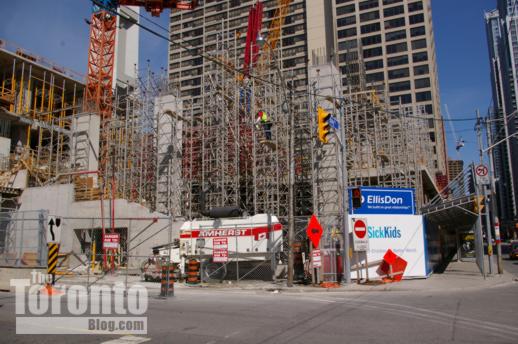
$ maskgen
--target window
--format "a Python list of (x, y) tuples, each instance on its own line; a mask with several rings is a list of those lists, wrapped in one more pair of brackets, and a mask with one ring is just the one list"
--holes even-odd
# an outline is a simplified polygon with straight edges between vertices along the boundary
[(406, 38), (406, 30), (398, 30), (400, 31), (396, 31), (387, 33), (385, 37), (387, 42), (397, 40)]
[(347, 17), (341, 18), (337, 20), (337, 26), (340, 27), (349, 25), (357, 23), (356, 22), (356, 16), (351, 16)]
[(403, 0), (383, 0), (383, 4), (386, 5), (395, 4), (393, 3), (403, 2)]
[(407, 55), (403, 55), (403, 56), (392, 57), (387, 59), (387, 64), (389, 67), (392, 66), (396, 66), (406, 64), (408, 64), (409, 60)]
[(366, 70), (371, 70), (376, 69), (383, 68), (383, 60), (375, 60), (373, 61), (365, 62), (365, 66)]
[(401, 82), (393, 83), (389, 84), (389, 91), (392, 92), (397, 92), (410, 90), (411, 86), (410, 81), (403, 81), (405, 82)]
[(362, 44), (365, 46), (381, 43), (381, 35), (375, 35), (373, 36), (363, 37), (362, 40)]
[(349, 5), (337, 8), (337, 15), (341, 15), (350, 13), (354, 13), (355, 11), (355, 4), (350, 4), (352, 5)]
[(409, 75), (409, 69), (407, 68), (400, 68), (402, 69), (397, 69), (389, 71), (388, 74), (389, 79), (395, 79), (399, 78), (408, 77)]
[(385, 21), (385, 29), (389, 29), (398, 27), (405, 26), (405, 19), (403, 16), (402, 18), (398, 18), (390, 20)]
[(388, 54), (392, 54), (407, 51), (407, 43), (405, 42), (401, 42), (403, 43), (399, 43), (386, 46), (387, 55)]
[(416, 79), (415, 82), (415, 88), (417, 89), (430, 87), (430, 79), (428, 78), (424, 78), (420, 79)]
[(427, 61), (428, 59), (428, 55), (426, 51), (422, 52), (414, 53), (413, 56), (413, 61), (414, 63), (418, 62)]
[(424, 22), (424, 14), (417, 14), (409, 17), (409, 21), (410, 25)]
[(379, 19), (379, 11), (371, 11), (373, 12), (369, 12), (360, 14), (360, 21), (363, 22), (371, 20)]
[(384, 80), (384, 73), (382, 72), (377, 72), (379, 73), (367, 74), (366, 77), (366, 82), (369, 83), (375, 82), (379, 82)]
[(390, 99), (390, 103), (394, 105), (397, 104), (408, 104), (412, 102), (411, 94), (403, 94), (405, 95), (391, 96)]
[(369, 24), (361, 26), (361, 32), (362, 34), (374, 32), (380, 31), (380, 23), (372, 23), (374, 24)]
[(338, 37), (341, 38), (351, 37), (356, 36), (357, 32), (355, 27), (352, 28), (341, 30), (338, 31)]
[(415, 66), (414, 69), (414, 74), (415, 76), (424, 75), (429, 73), (429, 69), (428, 65), (422, 65), (420, 66)]
[(426, 48), (426, 39), (421, 39), (413, 41), (412, 42), (412, 49), (415, 50)]
[(411, 28), (410, 30), (411, 36), (412, 37), (418, 36), (425, 35), (426, 31), (424, 26), (420, 26), (420, 27)]
[(357, 48), (357, 40), (348, 40), (350, 41), (340, 42), (337, 48), (341, 51), (346, 50), (353, 49)]
[[(349, 62), (358, 60), (358, 56), (359, 56), (357, 51), (354, 51), (350, 52), (346, 53), (348, 54), (344, 54), (345, 58), (345, 60), (343, 61)], [(353, 66), (356, 65), (358, 64), (353, 64)]]
[(435, 133), (431, 132), (429, 133), (430, 139), (433, 143), (434, 142), (436, 141), (435, 137)]
[(429, 101), (432, 99), (430, 90), (425, 92), (420, 92), (416, 93), (416, 101), (419, 102)]
[(384, 9), (384, 15), (385, 17), (389, 17), (404, 13), (404, 6), (402, 5), (400, 6), (398, 6)]
[(336, 3), (337, 5), (353, 1), (355, 0), (336, 0)]
[(352, 28), (341, 30), (339, 32), (339, 36), (340, 38), (351, 37), (356, 36), (357, 32), (356, 28), (354, 27)]
[(382, 55), (382, 49), (381, 47), (377, 47), (375, 48), (367, 49), (363, 50), (363, 57), (366, 58), (380, 56)]
[(419, 11), (423, 9), (423, 5), (421, 1), (417, 2), (416, 2), (408, 4), (408, 11), (411, 12)]
[(364, 10), (372, 8), (375, 8), (379, 6), (379, 0), (366, 0), (368, 1), (364, 1), (360, 3), (359, 4), (359, 8), (360, 10)]
[(428, 114), (433, 114), (433, 106), (432, 104), (428, 104), (426, 105), (425, 106), (425, 113)]

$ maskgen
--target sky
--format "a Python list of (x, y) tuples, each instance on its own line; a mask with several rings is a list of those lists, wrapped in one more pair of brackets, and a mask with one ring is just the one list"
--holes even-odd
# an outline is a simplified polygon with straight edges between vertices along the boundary
[[(496, 0), (432, 0), (432, 5), (442, 111), (446, 119), (445, 106), (446, 104), (452, 119), (475, 117), (476, 108), (485, 116), (491, 103), (491, 93), (488, 54), (483, 12), (496, 7)], [(3, 0), (0, 15), (0, 39), (4, 39), (60, 65), (85, 74), (87, 63), (89, 28), (84, 19), (89, 18), (91, 14), (91, 2), (87, 0), (25, 0), (17, 1)], [(467, 162), (478, 159), (478, 147), (474, 129), (474, 121), (456, 121), (453, 128), (458, 138), (462, 137), (467, 145), (458, 153), (455, 149), (455, 137), (449, 122), (445, 122), (445, 126), (449, 156), (453, 159), (463, 159)], [(157, 72), (167, 67), (168, 49), (167, 42), (146, 32), (141, 32), (139, 56), (141, 67), (146, 65), (148, 59), (152, 69)], [(146, 12), (145, 17), (164, 27), (168, 26), (168, 10), (158, 18), (151, 18)], [(162, 29), (145, 20), (141, 23), (164, 34)]]

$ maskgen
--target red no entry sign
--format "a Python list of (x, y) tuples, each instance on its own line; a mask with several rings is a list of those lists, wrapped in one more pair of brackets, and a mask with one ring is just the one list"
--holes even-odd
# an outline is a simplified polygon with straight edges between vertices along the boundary
[(353, 247), (355, 251), (368, 251), (369, 243), (367, 232), (367, 226), (366, 219), (353, 218)]
[(360, 219), (359, 219), (354, 222), (354, 232), (356, 236), (360, 239), (363, 239), (366, 235), (367, 231), (367, 227), (364, 221)]

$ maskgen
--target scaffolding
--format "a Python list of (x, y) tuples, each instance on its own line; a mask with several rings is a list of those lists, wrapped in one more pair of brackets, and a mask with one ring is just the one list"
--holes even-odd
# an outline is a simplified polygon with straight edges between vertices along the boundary
[[(60, 67), (13, 44), (4, 41), (0, 53), (0, 102), (2, 137), (10, 140), (10, 145), (1, 158), (7, 162), (1, 166), (0, 185), (7, 188), (31, 186), (43, 186), (52, 183), (69, 181), (71, 172), (75, 171), (73, 143), (80, 134), (76, 129), (77, 119), (80, 115), (81, 103), (84, 92), (84, 86), (79, 79), (79, 75), (67, 69)], [(26, 170), (28, 174), (19, 173)]]
[(372, 91), (349, 93), (345, 116), (348, 156), (347, 164), (349, 177), (348, 186), (373, 186), (403, 188), (414, 188), (416, 192), (416, 203), (419, 207), (424, 203), (423, 174), (433, 171), (432, 160), (432, 144), (427, 129), (427, 120), (423, 117), (424, 110), (419, 107), (400, 106), (395, 110), (390, 110), (383, 97), (375, 95)]
[[(264, 60), (265, 68), (252, 66), (251, 73), (261, 70), (259, 78), (244, 78), (232, 67), (241, 65), (243, 58), (239, 47), (243, 42), (238, 33), (227, 29), (228, 23), (223, 22), (215, 35), (215, 49), (205, 52), (215, 59), (205, 64), (202, 80), (202, 105), (197, 108), (188, 104), (184, 110), (184, 137), (182, 173), (187, 189), (184, 213), (188, 218), (199, 216), (199, 197), (202, 190), (206, 192), (206, 207), (230, 206), (238, 206), (249, 214), (270, 213), (285, 219), (288, 211), (288, 118), (284, 104), (287, 100), (286, 91), (282, 85), (278, 64), (280, 60), (278, 49), (272, 51)], [(256, 115), (260, 111), (264, 111), (268, 114), (271, 125), (271, 140), (267, 140), (262, 126), (255, 123)]]

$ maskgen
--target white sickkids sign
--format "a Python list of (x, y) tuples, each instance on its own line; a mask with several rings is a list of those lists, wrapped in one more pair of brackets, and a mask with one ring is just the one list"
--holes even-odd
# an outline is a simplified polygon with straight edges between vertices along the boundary
[[(389, 248), (396, 254), (405, 260), (408, 264), (404, 273), (404, 277), (427, 277), (426, 264), (427, 254), (425, 246), (425, 240), (423, 222), (423, 217), (418, 215), (363, 215), (361, 220), (365, 222), (367, 231), (365, 237), (368, 237), (368, 248), (366, 251), (369, 264), (373, 264), (369, 269), (369, 276), (377, 276), (376, 271), (379, 265), (374, 263), (381, 261)], [(358, 218), (353, 215), (349, 217), (350, 229), (354, 239), (354, 229), (355, 223)], [(361, 234), (361, 226), (358, 225), (357, 232)]]

